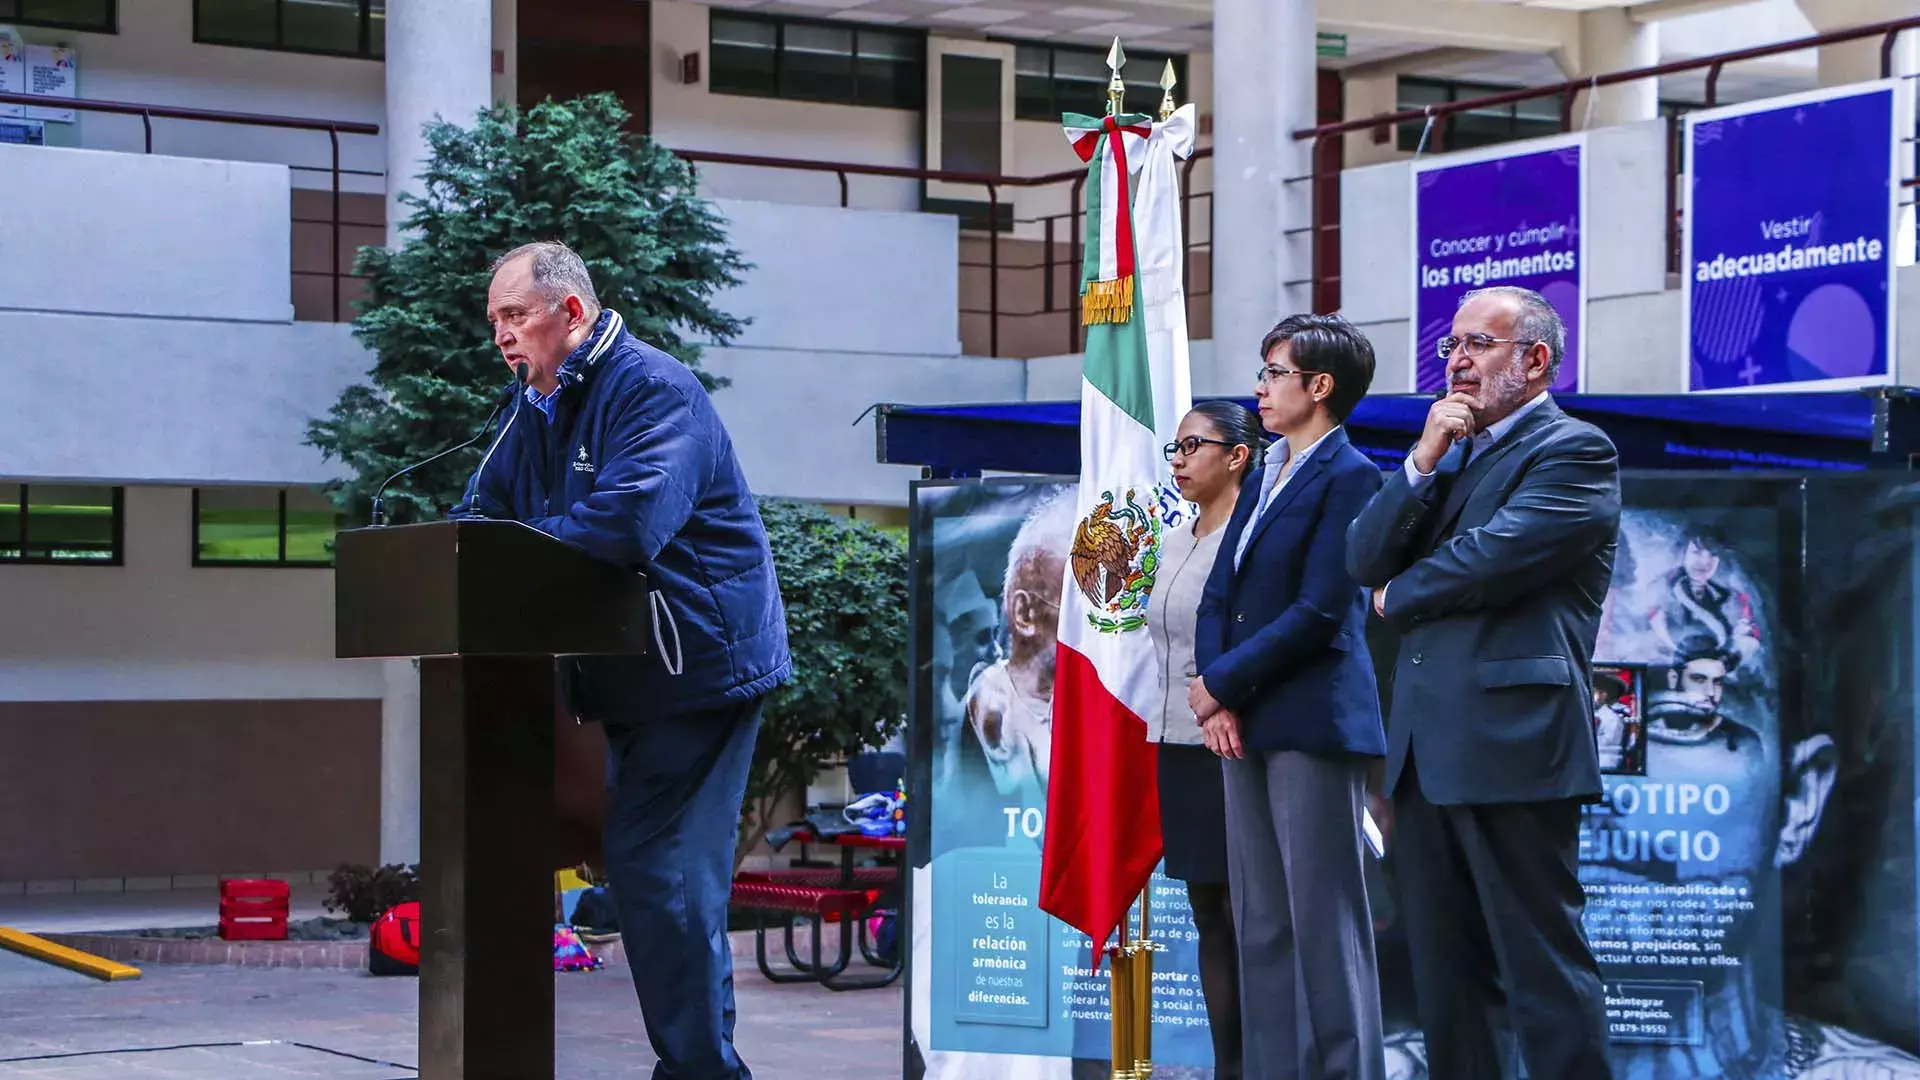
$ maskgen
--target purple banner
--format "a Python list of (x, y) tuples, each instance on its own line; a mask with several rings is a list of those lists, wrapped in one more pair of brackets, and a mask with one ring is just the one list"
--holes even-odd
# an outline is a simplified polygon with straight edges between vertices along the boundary
[(1566, 324), (1565, 355), (1553, 391), (1576, 392), (1583, 384), (1580, 345), (1585, 292), (1582, 219), (1584, 206), (1583, 143), (1577, 138), (1548, 147), (1494, 157), (1479, 156), (1453, 165), (1443, 158), (1428, 166), (1416, 166), (1414, 229), (1416, 244), (1414, 347), (1416, 389), (1435, 393), (1445, 385), (1444, 363), (1436, 354), (1436, 342), (1449, 334), (1461, 298), (1475, 288), (1510, 284), (1539, 291), (1556, 309)]
[(1891, 367), (1894, 192), (1894, 91), (1883, 86), (1690, 115), (1687, 235), (1688, 389), (1697, 390), (1864, 385), (1888, 380)]

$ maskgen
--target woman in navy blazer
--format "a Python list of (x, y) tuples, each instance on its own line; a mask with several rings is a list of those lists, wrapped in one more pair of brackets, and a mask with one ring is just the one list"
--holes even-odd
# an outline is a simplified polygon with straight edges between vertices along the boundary
[(1360, 332), (1338, 316), (1294, 315), (1266, 335), (1256, 394), (1264, 427), (1279, 436), (1239, 500), (1200, 605), (1190, 699), (1209, 746), (1224, 759), (1229, 878), (1241, 962), (1245, 1075), (1381, 1080), (1385, 1067), (1372, 923), (1364, 876), (1366, 853), (1363, 824), (1369, 768), (1386, 750), (1374, 668), (1365, 639), (1366, 595), (1346, 570), (1346, 529), (1383, 483), (1380, 470), (1349, 443), (1343, 421), (1369, 389), (1375, 367), (1372, 346)]

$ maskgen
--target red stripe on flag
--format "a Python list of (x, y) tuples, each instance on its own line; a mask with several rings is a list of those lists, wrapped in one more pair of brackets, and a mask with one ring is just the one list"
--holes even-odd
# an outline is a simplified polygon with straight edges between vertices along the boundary
[(1163, 853), (1157, 782), (1157, 747), (1147, 741), (1145, 723), (1107, 690), (1090, 660), (1062, 643), (1057, 649), (1054, 715), (1039, 907), (1091, 937), (1097, 950), (1108, 941), (1132, 902), (1146, 886)]

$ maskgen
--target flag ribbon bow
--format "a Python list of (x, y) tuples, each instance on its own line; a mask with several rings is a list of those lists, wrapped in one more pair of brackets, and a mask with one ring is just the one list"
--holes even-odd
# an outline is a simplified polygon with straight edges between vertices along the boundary
[(1070, 144), (1081, 160), (1089, 162), (1085, 254), (1083, 262), (1082, 325), (1128, 322), (1132, 316), (1135, 288), (1135, 249), (1131, 217), (1131, 174), (1138, 168), (1129, 159), (1129, 144), (1137, 151), (1152, 134), (1151, 118), (1140, 113), (1098, 118), (1069, 113), (1063, 119)]

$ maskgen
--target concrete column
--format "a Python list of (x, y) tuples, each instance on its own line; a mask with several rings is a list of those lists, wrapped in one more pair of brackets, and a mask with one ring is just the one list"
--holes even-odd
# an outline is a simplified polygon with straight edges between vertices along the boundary
[[(1912, 0), (1798, 0), (1798, 5), (1817, 33), (1826, 33), (1910, 16), (1916, 13)], [(1824, 87), (1878, 80), (1881, 76), (1881, 38), (1877, 36), (1818, 49), (1818, 82)], [(1920, 71), (1920, 30), (1907, 30), (1896, 39), (1892, 60), (1892, 75), (1908, 75)]]
[[(1585, 12), (1580, 15), (1578, 41), (1553, 54), (1569, 80), (1659, 64), (1659, 23), (1639, 23), (1629, 17), (1627, 8), (1610, 8)], [(1576, 97), (1572, 118), (1574, 129), (1593, 128), (1651, 120), (1659, 116), (1658, 80), (1648, 79), (1598, 89), (1590, 95), (1583, 91)]]
[[(408, 209), (397, 200), (401, 191), (419, 191), (418, 177), (427, 156), (423, 127), (435, 117), (465, 126), (494, 99), (493, 65), (496, 13), (502, 0), (407, 0), (389, 6), (386, 33), (386, 124), (387, 242), (392, 247), (404, 242), (401, 227)], [(413, 862), (419, 859), (419, 687), (416, 666), (410, 661), (384, 662), (380, 854), (383, 862)], [(507, 27), (511, 30), (512, 0), (505, 0)]]
[(420, 859), (420, 692), (417, 663), (412, 660), (381, 661), (384, 677), (382, 718), (380, 862), (412, 864)]
[(1311, 141), (1295, 141), (1291, 132), (1314, 126), (1316, 113), (1315, 0), (1216, 0), (1214, 11), (1214, 189), (1216, 230), (1213, 252), (1213, 347), (1210, 371), (1194, 371), (1195, 394), (1250, 393), (1258, 342), (1283, 315), (1308, 310), (1311, 296), (1311, 184)]
[(390, 247), (400, 242), (400, 226), (407, 210), (397, 199), (402, 190), (418, 190), (417, 176), (427, 155), (421, 129), (436, 117), (461, 125), (470, 124), (476, 113), (492, 100), (493, 0), (406, 0), (389, 6), (386, 33), (386, 161), (388, 241)]
[[(1916, 12), (1912, 0), (1798, 0), (1798, 6), (1818, 34), (1911, 16)], [(1823, 88), (1878, 81), (1882, 76), (1882, 37), (1874, 36), (1817, 49), (1817, 78)], [(1896, 122), (1906, 134), (1916, 134), (1916, 112), (1920, 112), (1920, 81), (1910, 77), (1920, 73), (1920, 30), (1908, 29), (1895, 38), (1888, 75), (1903, 77), (1896, 88)], [(1903, 208), (1896, 232), (1896, 261), (1909, 266), (1915, 258), (1915, 208), (1909, 205)], [(1912, 179), (1917, 173), (1912, 145), (1898, 147), (1896, 154), (1902, 180)], [(1912, 382), (1910, 359), (1901, 365), (1902, 382)]]
[(497, 104), (513, 104), (517, 99), (517, 0), (492, 0), (493, 18), (493, 47), (497, 60), (491, 79), (493, 100)]

